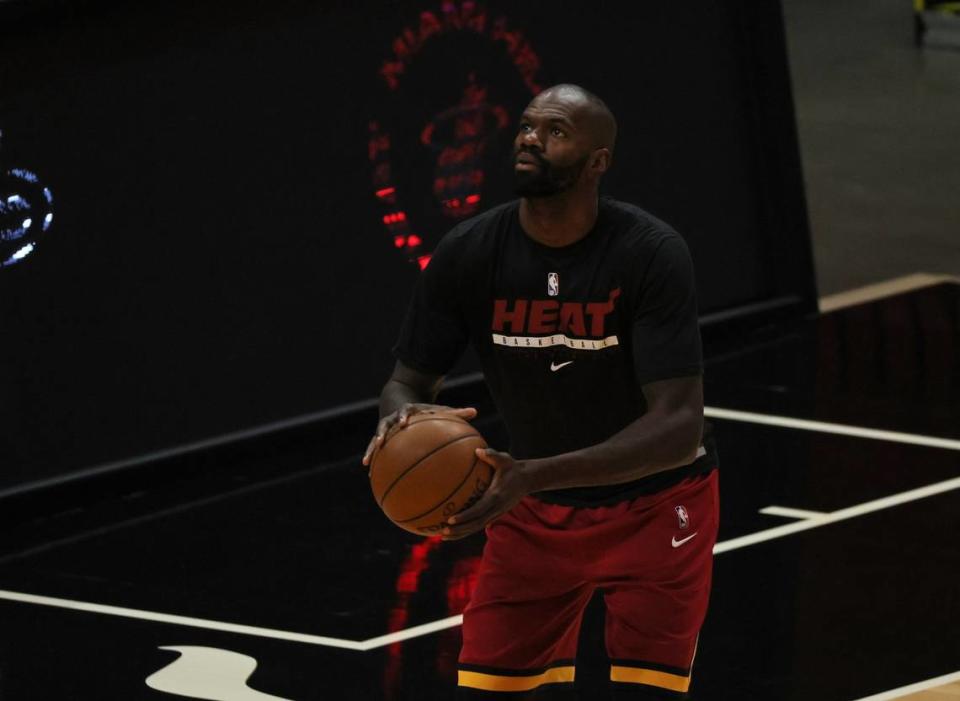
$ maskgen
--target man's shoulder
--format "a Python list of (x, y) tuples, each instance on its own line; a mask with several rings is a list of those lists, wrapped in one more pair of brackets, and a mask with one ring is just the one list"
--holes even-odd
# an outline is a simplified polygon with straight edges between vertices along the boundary
[(452, 275), (459, 275), (462, 271), (476, 268), (476, 263), (487, 258), (495, 246), (498, 231), (507, 226), (519, 203), (514, 201), (499, 205), (460, 222), (443, 235), (432, 253), (431, 264), (435, 272), (440, 268)]
[(461, 245), (465, 242), (478, 236), (492, 236), (500, 227), (508, 225), (519, 204), (519, 200), (513, 200), (494, 207), (471, 217), (457, 224), (442, 239), (448, 245)]
[(671, 225), (644, 209), (634, 204), (603, 196), (601, 206), (623, 246), (630, 250), (645, 252), (656, 250), (666, 239), (683, 239)]

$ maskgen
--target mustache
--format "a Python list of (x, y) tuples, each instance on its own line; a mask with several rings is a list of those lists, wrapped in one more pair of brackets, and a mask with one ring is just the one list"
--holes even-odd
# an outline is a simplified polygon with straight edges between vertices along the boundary
[(520, 149), (515, 151), (513, 158), (514, 164), (519, 156), (519, 155), (524, 154), (529, 156), (535, 160), (540, 167), (546, 168), (548, 164), (542, 154), (538, 152), (525, 149)]

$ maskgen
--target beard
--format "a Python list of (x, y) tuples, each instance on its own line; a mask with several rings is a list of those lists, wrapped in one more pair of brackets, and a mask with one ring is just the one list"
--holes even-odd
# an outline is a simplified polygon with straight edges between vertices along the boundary
[[(521, 197), (532, 198), (539, 198), (552, 196), (567, 190), (577, 182), (583, 169), (588, 161), (589, 155), (567, 166), (558, 166), (550, 164), (538, 152), (521, 151), (536, 161), (537, 168), (533, 170), (517, 171), (514, 167), (515, 194)], [(512, 163), (516, 164), (516, 156), (520, 154), (515, 152)]]

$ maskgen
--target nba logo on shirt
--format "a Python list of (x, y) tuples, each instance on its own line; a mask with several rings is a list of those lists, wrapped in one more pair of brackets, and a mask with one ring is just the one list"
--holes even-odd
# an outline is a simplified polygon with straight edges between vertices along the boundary
[(557, 296), (559, 293), (559, 277), (557, 273), (552, 272), (548, 273), (547, 282), (547, 292), (549, 296)]
[(687, 529), (689, 522), (689, 518), (688, 513), (684, 506), (680, 505), (675, 507), (679, 522), (679, 529)]

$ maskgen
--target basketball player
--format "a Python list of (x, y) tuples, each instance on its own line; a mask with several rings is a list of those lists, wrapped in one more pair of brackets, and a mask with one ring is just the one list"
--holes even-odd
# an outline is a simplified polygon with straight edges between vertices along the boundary
[(600, 99), (581, 87), (565, 84), (542, 91), (523, 112), (514, 141), (514, 173), (519, 199), (462, 222), (444, 237), (418, 282), (394, 352), (398, 362), (381, 395), (381, 420), (364, 457), (364, 465), (389, 430), (418, 412), (447, 410), (472, 419), (476, 410), (433, 405), (443, 379), (469, 343), (479, 356), (487, 384), (511, 436), (510, 452), (478, 451), (478, 457), (496, 468), (492, 483), (480, 501), (451, 519), (443, 537), (456, 540), (486, 528), (487, 541), (474, 593), (464, 613), (463, 645), (459, 659), (458, 699), (572, 699), (577, 637), (584, 608), (596, 589), (604, 595), (612, 696), (616, 699), (686, 698), (700, 629), (706, 613), (718, 519), (717, 455), (710, 434), (704, 435), (701, 349), (692, 263), (685, 241), (668, 225), (635, 206), (598, 195), (598, 184), (612, 163), (617, 127), (612, 113)]

